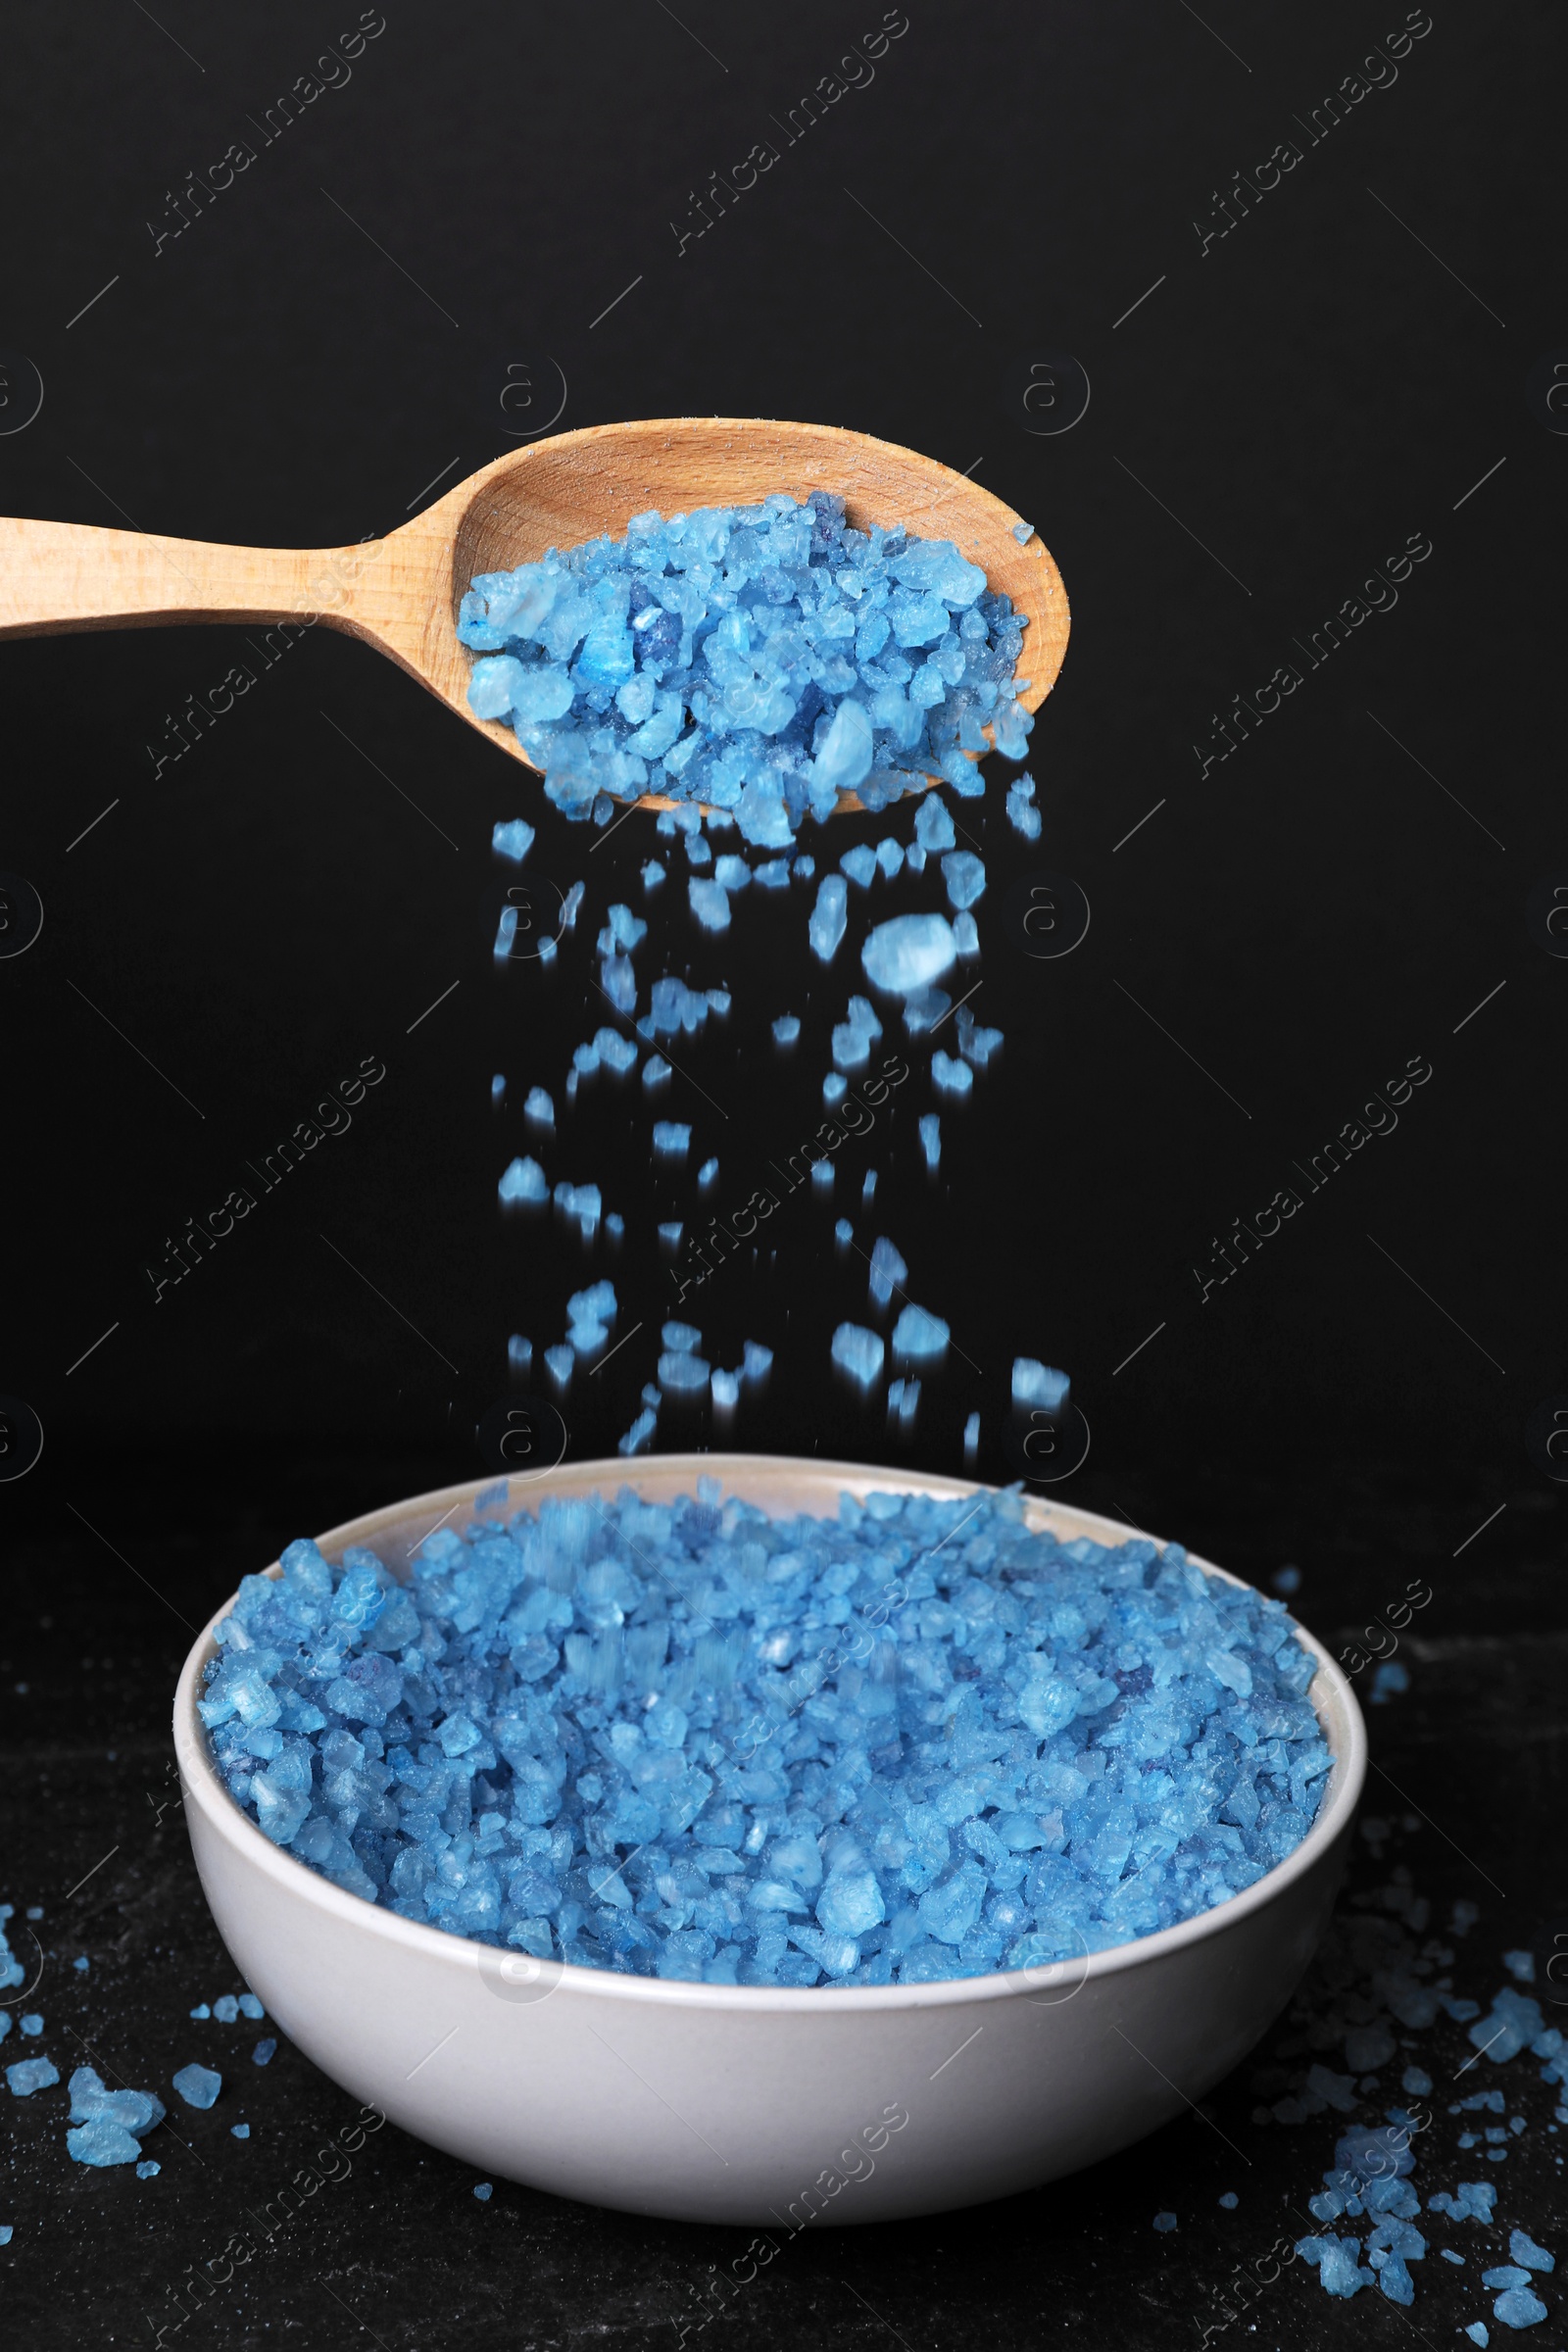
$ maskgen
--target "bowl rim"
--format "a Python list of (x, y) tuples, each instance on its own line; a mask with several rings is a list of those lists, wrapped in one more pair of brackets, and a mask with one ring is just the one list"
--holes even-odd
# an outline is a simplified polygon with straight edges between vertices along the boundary
[[(1276, 1899), (1319, 1863), (1348, 1829), (1360, 1795), (1367, 1763), (1367, 1730), (1348, 1679), (1317, 1638), (1292, 1616), (1292, 1626), (1318, 1665), (1308, 1691), (1333, 1759), (1320, 1811), (1304, 1838), (1263, 1877), (1226, 1901), (1152, 1935), (1032, 1971), (1009, 1970), (916, 1984), (787, 1986), (710, 1984), (551, 1961), (556, 1986), (589, 1997), (756, 2015), (835, 2015), (955, 2007), (977, 2001), (1046, 1996), (1076, 1977), (1072, 1989), (1163, 1960), (1232, 1927)], [(505, 1492), (505, 1511), (525, 1507), (533, 1491), (541, 1495), (648, 1483), (685, 1493), (704, 1475), (737, 1487), (745, 1477), (803, 1479), (857, 1495), (888, 1491), (949, 1497), (1004, 1492), (986, 1483), (879, 1465), (772, 1454), (693, 1452), (643, 1457), (642, 1467), (619, 1457), (568, 1463), (523, 1481), (476, 1480), (399, 1500), (330, 1529), (316, 1540), (328, 1556), (431, 1512), (433, 1523), (447, 1521), (464, 1502)], [(173, 1709), (174, 1748), (187, 1802), (195, 1802), (209, 1828), (263, 1877), (353, 1929), (448, 1967), (476, 1970), (501, 1947), (413, 1920), (341, 1888), (266, 1837), (222, 1784), (197, 1710), (201, 1669), (217, 1649), (216, 1629), (238, 1597), (232, 1592), (197, 1635), (180, 1671)], [(1124, 1522), (1025, 1491), (1029, 1525), (1103, 1541), (1152, 1540), (1163, 1552), (1170, 1542)], [(1189, 1551), (1192, 1564), (1227, 1583), (1244, 1587), (1249, 1581)], [(282, 1574), (275, 1560), (263, 1574)]]

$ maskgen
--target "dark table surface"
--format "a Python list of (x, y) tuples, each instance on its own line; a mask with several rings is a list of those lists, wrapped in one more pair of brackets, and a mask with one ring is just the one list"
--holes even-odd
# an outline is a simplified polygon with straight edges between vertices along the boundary
[[(1035, 2343), (1445, 2344), (1492, 2306), (1478, 2277), (1520, 2225), (1567, 2258), (1554, 2097), (1528, 2057), (1495, 2071), (1447, 2021), (1388, 2065), (1356, 2112), (1383, 2114), (1411, 2061), (1435, 2079), (1418, 2188), (1494, 2178), (1498, 2226), (1433, 2224), (1408, 2314), (1370, 2291), (1332, 2303), (1298, 2261), (1243, 2307), (1233, 2284), (1302, 2229), (1342, 2119), (1273, 2116), (1360, 2013), (1368, 1918), (1450, 1949), (1454, 1992), (1482, 2003), (1566, 1921), (1563, 1487), (1540, 1421), (1568, 1400), (1562, 1339), (1563, 945), (1543, 914), (1568, 874), (1561, 792), (1563, 23), (1547, 5), (1251, 15), (1220, 0), (1091, 10), (1021, 0), (856, 14), (813, 0), (768, 18), (703, 0), (531, 12), (496, 1), (328, 18), (310, 0), (250, 12), (20, 0), (8, 11), (0, 220), (0, 512), (254, 545), (331, 546), (382, 531), (531, 431), (669, 415), (783, 416), (855, 425), (967, 470), (1039, 527), (1067, 579), (1074, 634), (1031, 745), (1046, 832), (1025, 845), (989, 795), (958, 809), (987, 859), (982, 1006), (1007, 1040), (926, 1181), (905, 1108), (873, 1138), (880, 1216), (956, 1340), (906, 1443), (827, 1384), (829, 1332), (865, 1295), (814, 1200), (703, 1315), (723, 1363), (752, 1336), (779, 1350), (765, 1405), (741, 1409), (736, 1446), (958, 1472), (965, 1414), (982, 1414), (981, 1477), (1009, 1475), (997, 1437), (1015, 1354), (1066, 1366), (1094, 1438), (1064, 1498), (1161, 1532), (1261, 1584), (1296, 1563), (1300, 1616), (1338, 1650), (1416, 1576), (1434, 1594), (1400, 1642), (1411, 1687), (1369, 1711), (1374, 1763), (1336, 1960), (1204, 2108), (1081, 2179), (938, 2222), (800, 2235), (702, 2333), (772, 2345)], [(0, 1890), (45, 2034), (4, 2043), (160, 2090), (193, 2057), (221, 2067), (222, 2099), (159, 2131), (156, 2180), (68, 2161), (62, 2089), (0, 2102), (0, 2291), (26, 2345), (150, 2344), (179, 2317), (174, 2291), (353, 2109), (297, 2052), (187, 2015), (232, 1985), (172, 1800), (169, 1701), (192, 1631), (287, 1539), (478, 1471), (474, 1423), (505, 1387), (508, 1332), (549, 1343), (588, 1261), (501, 1224), (494, 1196), (527, 1084), (551, 1086), (600, 1020), (587, 944), (658, 841), (642, 817), (596, 844), (390, 663), (312, 628), (176, 760), (173, 718), (257, 649), (227, 627), (6, 643), (0, 865), (42, 899), (37, 943), (0, 960), (6, 1203), (0, 1384), (43, 1428), (36, 1467), (0, 1485)], [(501, 2347), (690, 2342), (741, 2242), (494, 2186), (385, 2128), (287, 2233), (177, 2328), (188, 2343)], [(849, 974), (806, 966), (801, 890), (700, 937), (671, 881), (643, 957), (736, 998), (693, 1058), (690, 1115), (729, 1175), (808, 1132)], [(649, 1332), (570, 1399), (572, 1456), (605, 1456), (633, 1417), (666, 1291), (641, 1102), (585, 1086), (563, 1147), (629, 1216), (616, 1286)], [(171, 1243), (367, 1054), (388, 1073), (346, 1131), (177, 1289), (155, 1288)], [(540, 828), (532, 868), (591, 886), (573, 956), (496, 978), (491, 825), (522, 812)], [(1082, 946), (1056, 962), (1013, 953), (991, 910), (1041, 866), (1072, 877), (1093, 907)], [(1413, 1056), (1433, 1075), (1330, 1182), (1303, 1168)], [(1447, 2105), (1495, 2081), (1527, 2127), (1493, 2164)], [(1302, 1211), (1218, 1283), (1227, 1238), (1287, 1184)], [(779, 160), (699, 237), (700, 196), (765, 139)], [(1413, 537), (1432, 546), (1392, 602), (1372, 573)], [(773, 1056), (764, 1024), (789, 1008), (807, 1025), (792, 1066)], [(831, 851), (907, 827), (907, 813), (837, 824)], [(1257, 688), (1287, 662), (1302, 686), (1260, 722)], [(665, 1419), (661, 1446), (723, 1442)]]

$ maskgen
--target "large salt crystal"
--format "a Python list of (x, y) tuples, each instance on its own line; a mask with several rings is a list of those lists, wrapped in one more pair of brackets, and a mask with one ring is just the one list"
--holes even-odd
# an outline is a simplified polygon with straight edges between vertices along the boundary
[(879, 1307), (887, 1307), (894, 1293), (908, 1277), (908, 1268), (900, 1251), (886, 1237), (879, 1237), (873, 1247), (870, 1262), (869, 1287), (871, 1302)]
[(972, 1090), (973, 1074), (967, 1062), (938, 1050), (933, 1054), (931, 1073), (933, 1085), (938, 1093), (956, 1098), (966, 1097)]
[(832, 1338), (830, 1352), (833, 1360), (861, 1388), (868, 1388), (880, 1374), (885, 1356), (885, 1345), (880, 1335), (846, 1321), (839, 1325)]
[(907, 997), (928, 986), (951, 969), (956, 955), (953, 929), (944, 916), (934, 913), (899, 915), (873, 928), (862, 949), (861, 963), (872, 985), (889, 993)]
[(950, 1327), (945, 1321), (912, 1302), (905, 1306), (895, 1325), (892, 1344), (895, 1360), (903, 1362), (920, 1362), (936, 1360), (945, 1353), (951, 1338)]
[(525, 857), (535, 838), (535, 829), (519, 817), (506, 822), (497, 822), (493, 828), (492, 845), (495, 854), (519, 864)]
[(955, 851), (942, 858), (942, 870), (952, 907), (960, 911), (972, 906), (984, 892), (986, 881), (984, 864), (978, 857), (967, 851)]
[(710, 932), (718, 932), (728, 929), (730, 922), (729, 897), (723, 887), (714, 879), (693, 878), (687, 886), (691, 911), (701, 927)]
[(811, 951), (824, 962), (830, 961), (844, 936), (847, 925), (848, 885), (840, 875), (827, 875), (820, 884), (815, 905), (808, 923), (808, 938)]
[(501, 1178), (498, 1188), (499, 1198), (504, 1204), (540, 1203), (549, 1198), (549, 1187), (542, 1168), (530, 1157), (518, 1156), (511, 1162)]
[(1067, 1374), (1044, 1365), (1039, 1359), (1014, 1358), (1011, 1374), (1011, 1395), (1014, 1405), (1025, 1408), (1038, 1407), (1050, 1413), (1060, 1412), (1066, 1401), (1070, 1384)]

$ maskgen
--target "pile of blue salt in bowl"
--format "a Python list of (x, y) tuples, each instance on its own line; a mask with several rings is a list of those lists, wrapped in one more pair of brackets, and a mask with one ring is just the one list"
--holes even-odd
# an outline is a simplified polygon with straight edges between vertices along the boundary
[(914, 1984), (1047, 1964), (1150, 1934), (1224, 1901), (1282, 1860), (1309, 1831), (1332, 1760), (1305, 1693), (1315, 1667), (1283, 1606), (1139, 1539), (1110, 1547), (1030, 1532), (1017, 1495), (842, 1497), (836, 1517), (773, 1520), (705, 1478), (684, 1501), (562, 1499), (426, 1539), (405, 1586), (363, 1547), (332, 1567), (308, 1541), (284, 1552), (281, 1579), (245, 1579), (199, 1706), (227, 1788), (268, 1836), (344, 1889), (456, 1934), (591, 1967), (721, 1984), (804, 1985)]

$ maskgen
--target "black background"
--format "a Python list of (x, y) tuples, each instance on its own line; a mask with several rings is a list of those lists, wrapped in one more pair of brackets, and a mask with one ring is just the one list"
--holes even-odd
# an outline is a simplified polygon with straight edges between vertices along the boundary
[[(1519, 1943), (1560, 1898), (1538, 1848), (1562, 1786), (1560, 1499), (1524, 1446), (1530, 1412), (1568, 1384), (1562, 1347), (1562, 999), (1568, 968), (1529, 935), (1530, 890), (1568, 861), (1559, 805), (1562, 440), (1527, 405), (1526, 374), (1561, 345), (1562, 175), (1551, 165), (1563, 35), (1547, 9), (1438, 11), (1396, 74), (1314, 145), (1299, 122), (1404, 16), (1337, 4), (1260, 24), (1236, 9), (910, 8), (909, 29), (712, 231), (676, 254), (693, 188), (738, 160), (881, 13), (656, 5), (592, 11), (393, 9), (352, 74), (266, 148), (252, 122), (355, 15), (14, 7), (7, 17), (3, 346), (40, 370), (43, 410), (0, 444), (5, 512), (239, 543), (326, 546), (381, 533), (508, 445), (495, 371), (512, 360), (566, 393), (559, 427), (687, 413), (798, 417), (865, 429), (967, 470), (1036, 523), (1066, 576), (1074, 633), (1032, 742), (1045, 835), (1023, 844), (990, 794), (956, 810), (988, 860), (979, 1012), (1007, 1038), (927, 1181), (914, 1141), (924, 1063), (832, 1204), (791, 1203), (773, 1264), (737, 1272), (698, 1315), (719, 1363), (755, 1336), (778, 1350), (771, 1384), (726, 1433), (665, 1414), (658, 1441), (959, 1467), (963, 1416), (982, 1412), (981, 1476), (1008, 1476), (997, 1436), (1015, 1353), (1065, 1366), (1095, 1438), (1066, 1497), (1172, 1534), (1258, 1580), (1298, 1561), (1303, 1618), (1333, 1641), (1420, 1570), (1433, 1584), (1411, 1696), (1376, 1718), (1381, 1755), (1420, 1806), (1432, 1886), (1497, 1906), (1451, 1838), (1511, 1889), (1493, 1941)], [(635, 1412), (669, 1283), (650, 1231), (696, 1193), (650, 1171), (641, 1089), (587, 1085), (547, 1161), (627, 1216), (620, 1259), (498, 1220), (494, 1189), (533, 1082), (561, 1097), (571, 1047), (602, 1022), (591, 942), (612, 898), (651, 915), (638, 966), (735, 991), (662, 1106), (721, 1159), (720, 1205), (809, 1130), (856, 939), (827, 973), (806, 956), (807, 892), (749, 897), (716, 942), (686, 917), (683, 858), (646, 906), (636, 871), (657, 841), (641, 814), (601, 846), (389, 662), (315, 629), (187, 756), (154, 773), (169, 714), (247, 657), (243, 631), (175, 629), (6, 644), (0, 864), (42, 895), (42, 936), (1, 970), (7, 1230), (0, 1384), (41, 1418), (43, 1458), (0, 1497), (8, 1568), (3, 1714), (13, 1885), (150, 2020), (155, 1947), (220, 1966), (176, 1831), (145, 1829), (184, 1631), (294, 1534), (478, 1470), (473, 1422), (504, 1388), (507, 1333), (557, 1339), (568, 1292), (608, 1269), (641, 1337), (565, 1404), (573, 1456), (607, 1454)], [(655, 2271), (715, 2259), (707, 2241), (498, 2189), (515, 2219), (506, 2272), (452, 2278), (402, 2313), (389, 2279), (432, 2176), (466, 2183), (407, 2144), (401, 2170), (343, 2222), (331, 2263), (388, 2262), (367, 2319), (390, 2341), (560, 2341), (604, 2326), (662, 2341)], [(1037, 2311), (1050, 2277), (1092, 2329), (1188, 2328), (1144, 2207), (1174, 2202), (1188, 2125), (1093, 2177), (947, 2230), (952, 2270), (907, 2287), (897, 2328), (922, 2347)], [(829, 1379), (828, 1335), (863, 1305), (860, 1260), (834, 1252), (833, 1215), (895, 1238), (956, 1346), (906, 1446)], [(335, 1139), (161, 1303), (144, 1269), (367, 1054), (388, 1075)], [(1206, 1302), (1192, 1270), (1414, 1055), (1434, 1070), (1398, 1119)], [(590, 887), (556, 972), (492, 969), (490, 826), (521, 812), (540, 829), (527, 871)], [(64, 2163), (6, 2258), (59, 2278), (67, 2198), (155, 2293), (180, 2267), (148, 2199)], [(1193, 746), (1415, 533), (1433, 553), (1234, 757), (1201, 775)], [(999, 909), (1010, 882), (1045, 865), (1078, 879), (1094, 919), (1072, 956), (1040, 963), (1007, 946)], [(871, 2342), (882, 2325), (834, 2288), (834, 2250), (748, 2325)], [(1009, 392), (1021, 362), (1065, 352), (1093, 386), (1081, 422), (1041, 437)], [(342, 2319), (293, 2280), (203, 2324), (233, 2344)], [(262, 151), (231, 189), (154, 254), (172, 192), (241, 138)], [(1406, 2325), (1294, 2282), (1280, 2341)], [(1222, 240), (1215, 192), (1294, 137), (1304, 160)], [(34, 2340), (106, 2339), (110, 2270), (90, 2302), (37, 2292)], [(120, 1834), (121, 1857), (65, 1912), (59, 1897)], [(840, 820), (819, 857), (909, 820)], [(781, 1065), (765, 1023), (801, 1012), (803, 1045)], [(859, 1217), (859, 1165), (880, 1169), (875, 1219)], [(1012, 2302), (984, 2304), (1004, 2244)], [(294, 2058), (305, 2100), (338, 2097)]]

